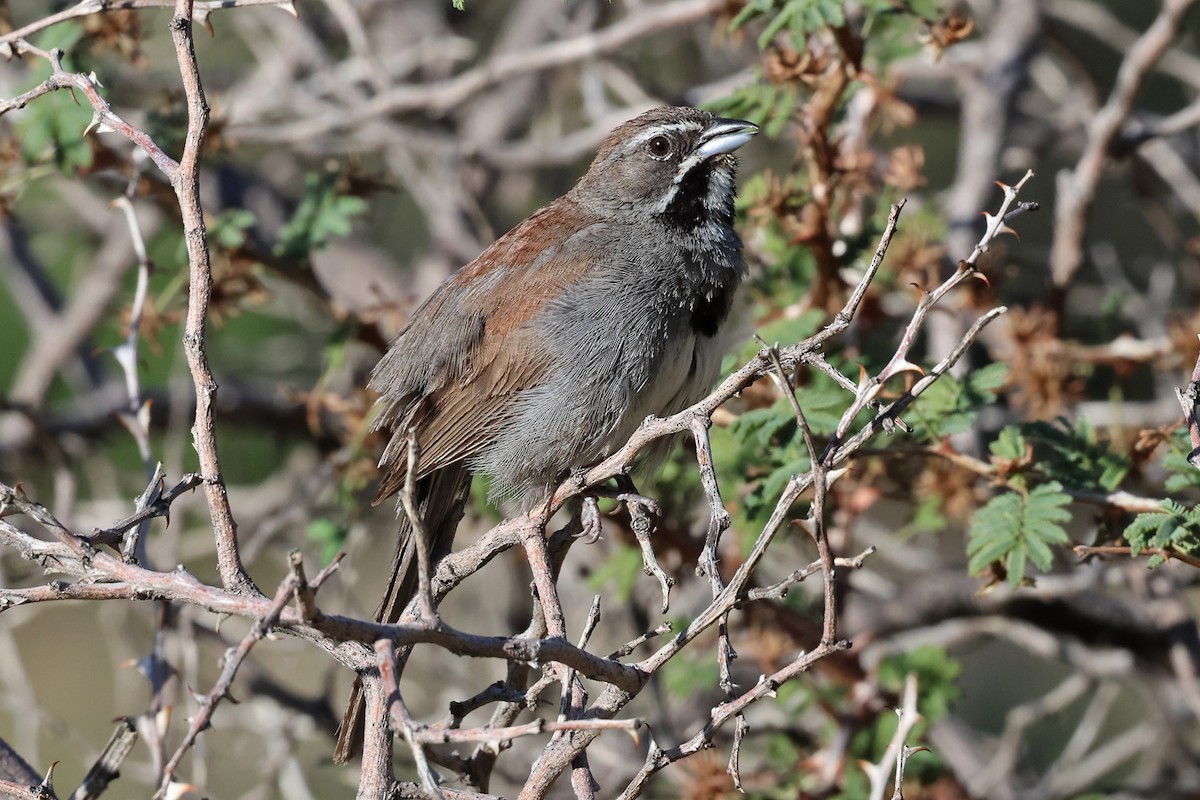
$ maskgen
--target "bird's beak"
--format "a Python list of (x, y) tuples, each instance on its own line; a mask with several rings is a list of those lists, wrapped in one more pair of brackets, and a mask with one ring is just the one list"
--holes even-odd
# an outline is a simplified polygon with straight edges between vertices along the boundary
[(707, 159), (713, 156), (732, 152), (750, 140), (759, 130), (758, 126), (745, 120), (722, 118), (716, 118), (700, 136), (700, 145), (695, 152), (703, 159)]

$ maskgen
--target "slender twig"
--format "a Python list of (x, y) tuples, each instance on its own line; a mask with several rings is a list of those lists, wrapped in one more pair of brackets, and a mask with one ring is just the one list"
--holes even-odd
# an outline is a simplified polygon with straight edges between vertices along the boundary
[[(955, 466), (983, 477), (996, 478), (1000, 471), (999, 465), (952, 449), (941, 444), (937, 444), (925, 447), (890, 447), (878, 450), (864, 448), (859, 450), (857, 456), (886, 454), (944, 459)], [(1076, 501), (1115, 508), (1130, 513), (1154, 513), (1162, 510), (1162, 499), (1136, 495), (1127, 491), (1099, 492), (1065, 487), (1062, 491)]]
[[(133, 436), (149, 479), (154, 473), (154, 461), (152, 457), (149, 438), (149, 423), (150, 407), (142, 396), (138, 366), (139, 362), (138, 344), (152, 267), (135, 210), (129, 197), (123, 195), (113, 201), (113, 205), (123, 212), (138, 261), (137, 283), (130, 311), (130, 318), (125, 340), (112, 351), (125, 377), (128, 396), (128, 408), (120, 418)], [(137, 532), (137, 541), (145, 535), (146, 527), (143, 523)]]
[(122, 134), (145, 152), (168, 178), (173, 180), (180, 165), (162, 150), (147, 133), (132, 126), (115, 113), (109, 104), (99, 93), (99, 84), (94, 76), (66, 71), (62, 65), (63, 51), (58, 49), (46, 51), (18, 38), (10, 45), (3, 46), (18, 55), (28, 53), (45, 59), (51, 64), (52, 74), (42, 84), (8, 101), (0, 101), (0, 116), (13, 110), (23, 108), (30, 102), (43, 95), (61, 89), (78, 89), (93, 108), (93, 118), (88, 129), (111, 130)]
[[(0, 44), (11, 43), (67, 21), (99, 13), (123, 10), (133, 10), (157, 8), (171, 8), (175, 6), (175, 0), (81, 0), (75, 5), (53, 14), (30, 23), (20, 28), (0, 36)], [(197, 0), (194, 4), (194, 13), (198, 16), (217, 10), (238, 7), (261, 6), (278, 6), (287, 0)]]
[[(746, 592), (745, 599), (751, 601), (766, 599), (781, 599), (786, 596), (791, 588), (811, 575), (822, 571), (823, 565), (821, 560), (817, 560), (800, 569), (794, 571), (782, 580), (769, 586), (752, 589)], [(834, 559), (834, 566), (839, 568), (852, 569), (858, 569), (862, 568), (867, 558), (876, 552), (876, 547), (870, 546), (854, 557), (838, 557)]]
[(913, 729), (923, 718), (917, 711), (918, 691), (918, 681), (916, 673), (909, 673), (906, 677), (905, 684), (900, 706), (895, 710), (898, 718), (897, 727), (881, 760), (877, 763), (864, 763), (863, 768), (867, 773), (870, 784), (869, 800), (882, 800), (895, 766), (895, 774), (893, 798), (902, 797), (902, 785), (903, 773), (908, 755), (915, 751), (907, 746), (907, 740)]
[(235, 647), (226, 652), (223, 661), (222, 671), (212, 690), (208, 694), (198, 698), (199, 707), (193, 717), (189, 729), (181, 743), (164, 768), (156, 798), (166, 797), (178, 766), (201, 732), (209, 727), (213, 713), (221, 700), (230, 697), (230, 688), (239, 668), (253, 647), (276, 626), (295, 593), (296, 583), (294, 575), (289, 575), (281, 583), (266, 612)]
[[(887, 363), (877, 375), (861, 382), (854, 401), (843, 413), (835, 434), (826, 447), (825, 458), (835, 451), (858, 414), (877, 397), (888, 380), (905, 371), (921, 371), (907, 359), (931, 309), (948, 293), (964, 281), (974, 276), (976, 263), (1001, 233), (1010, 232), (1007, 222), (1011, 219), (1010, 213), (1024, 184), (1034, 176), (1030, 169), (1014, 186), (998, 184), (1004, 192), (1004, 198), (996, 215), (984, 214), (988, 222), (985, 232), (968, 257), (959, 264), (959, 268), (946, 280), (931, 291), (922, 290), (920, 299), (901, 337), (900, 343)], [(1036, 204), (1026, 204), (1019, 207), (1021, 212), (1036, 209)]]
[(539, 719), (525, 724), (498, 728), (484, 727), (468, 729), (442, 729), (424, 728), (415, 735), (419, 741), (428, 744), (497, 741), (506, 740), (548, 732), (590, 730), (618, 730), (635, 731), (644, 725), (643, 720), (612, 720), (602, 719), (556, 720)]
[[(1200, 558), (1181, 552), (1169, 547), (1159, 548), (1151, 547), (1139, 549), (1139, 555), (1159, 556), (1167, 560), (1176, 560), (1195, 568), (1200, 568)], [(1094, 555), (1132, 555), (1132, 547), (1114, 545), (1092, 546), (1080, 545), (1073, 548), (1073, 552), (1081, 558)]]
[(387, 639), (380, 639), (375, 644), (375, 652), (382, 691), (387, 699), (388, 718), (392, 729), (403, 736), (408, 743), (413, 755), (421, 785), (427, 795), (440, 800), (443, 796), (438, 782), (430, 766), (422, 736), (423, 728), (415, 721), (401, 697), (396, 670), (395, 642)]
[(659, 584), (661, 592), (661, 613), (666, 613), (669, 609), (669, 592), (675, 582), (658, 563), (651, 541), (652, 529), (651, 519), (639, 503), (629, 502), (628, 506), (630, 514), (630, 528), (642, 554), (644, 574), (656, 578)]
[(660, 747), (652, 747), (641, 769), (620, 796), (624, 800), (639, 796), (650, 777), (671, 763), (698, 752), (708, 746), (715, 732), (755, 702), (774, 693), (780, 686), (808, 669), (814, 664), (832, 653), (841, 651), (849, 647), (849, 642), (837, 642), (831, 645), (822, 643), (812, 651), (802, 654), (785, 667), (763, 678), (752, 688), (735, 699), (718, 705), (711, 710), (709, 724), (683, 744), (665, 750)]
[(697, 464), (702, 486), (709, 503), (709, 522), (704, 544), (696, 566), (697, 575), (707, 575), (715, 591), (719, 590), (718, 551), (721, 537), (731, 524), (731, 518), (722, 498), (713, 465), (713, 458), (709, 433), (711, 417), (696, 415), (689, 422), (695, 443)]
[(665, 621), (654, 629), (644, 633), (609, 654), (608, 658), (613, 660), (625, 657), (629, 655), (638, 647), (651, 639), (669, 632), (672, 630), (673, 626), (670, 621)]
[[(299, 550), (294, 549), (289, 552), (288, 557), (289, 568), (295, 588), (295, 598), (301, 618), (305, 623), (310, 623), (316, 619), (320, 613), (316, 606), (316, 587), (309, 583), (303, 565), (303, 556)], [(340, 556), (334, 563), (340, 560)]]
[(147, 520), (156, 517), (169, 517), (171, 506), (176, 499), (202, 483), (201, 475), (194, 473), (187, 473), (172, 488), (158, 492), (152, 502), (140, 507), (134, 513), (105, 529), (95, 529), (89, 533), (80, 535), (80, 538), (95, 545), (110, 544), (120, 541), (125, 532)]
[(1055, 215), (1055, 234), (1050, 253), (1051, 276), (1055, 287), (1062, 292), (1083, 263), (1088, 217), (1104, 167), (1110, 156), (1110, 147), (1122, 131), (1144, 79), (1177, 37), (1181, 23), (1195, 0), (1164, 0), (1156, 18), (1140, 37), (1128, 48), (1117, 73), (1113, 90), (1104, 104), (1089, 121), (1086, 130), (1087, 140), (1076, 167), (1060, 174)]
[(206, 336), (213, 279), (206, 227), (200, 199), (199, 168), (209, 117), (209, 109), (201, 82), (194, 45), (192, 18), (194, 5), (192, 0), (177, 0), (171, 23), (171, 33), (187, 102), (187, 127), (183, 153), (172, 180), (182, 217), (189, 268), (189, 291), (183, 338), (184, 350), (195, 388), (196, 408), (193, 429), (193, 443), (197, 451), (217, 547), (217, 564), (224, 586), (238, 592), (259, 593), (242, 564), (237, 539), (237, 526), (230, 504), (218, 453), (215, 419), (217, 385), (208, 362)]

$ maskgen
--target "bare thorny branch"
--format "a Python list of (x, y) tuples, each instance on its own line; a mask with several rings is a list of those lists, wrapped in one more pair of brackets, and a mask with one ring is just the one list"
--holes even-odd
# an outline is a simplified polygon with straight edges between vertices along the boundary
[[(321, 613), (314, 592), (326, 573), (309, 585), (297, 559), (272, 600), (258, 593), (241, 563), (234, 520), (220, 468), (213, 411), (217, 388), (204, 350), (212, 273), (199, 191), (199, 164), (209, 116), (192, 41), (192, 20), (200, 3), (178, 0), (170, 27), (187, 100), (188, 124), (185, 148), (178, 162), (112, 111), (93, 77), (65, 71), (61, 51), (43, 51), (12, 35), (11, 52), (45, 58), (54, 72), (40, 86), (0, 105), (0, 115), (58, 89), (80, 90), (94, 110), (96, 125), (122, 133), (149, 156), (174, 187), (183, 222), (189, 262), (189, 299), (183, 344), (198, 398), (193, 435), (202, 470), (164, 491), (163, 476), (156, 474), (135, 513), (105, 529), (78, 536), (18, 488), (0, 484), (0, 517), (20, 513), (45, 529), (53, 541), (40, 540), (0, 518), (0, 541), (48, 570), (80, 579), (21, 590), (0, 590), (0, 612), (24, 603), (66, 599), (156, 599), (182, 603), (256, 620), (249, 634), (226, 655), (222, 674), (210, 692), (201, 697), (187, 735), (160, 772), (159, 797), (168, 792), (181, 761), (229, 691), (237, 671), (250, 649), (273, 629), (290, 632), (319, 645), (349, 667), (374, 674), (368, 682), (370, 709), (409, 745), (417, 761), (421, 791), (436, 797), (444, 793), (430, 764), (435, 745), (462, 742), (502, 742), (520, 736), (552, 734), (521, 795), (541, 798), (568, 767), (578, 796), (588, 796), (594, 781), (585, 756), (588, 745), (604, 730), (636, 730), (646, 723), (615, 718), (665, 664), (715, 625), (718, 631), (717, 658), (725, 699), (711, 710), (709, 721), (686, 741), (666, 748), (651, 735), (647, 759), (621, 796), (638, 797), (654, 773), (711, 745), (718, 731), (735, 720), (729, 773), (740, 787), (738, 759), (749, 726), (744, 711), (849, 642), (838, 640), (837, 569), (859, 569), (870, 549), (853, 558), (839, 558), (832, 550), (826, 528), (827, 492), (844, 462), (878, 432), (904, 426), (898, 415), (959, 359), (984, 326), (1005, 310), (999, 307), (981, 317), (952, 352), (906, 392), (884, 407), (879, 392), (890, 378), (913, 367), (906, 357), (933, 304), (975, 272), (975, 262), (1015, 214), (1036, 206), (1012, 204), (1031, 173), (1010, 188), (977, 247), (946, 282), (922, 295), (895, 355), (878, 375), (855, 384), (830, 366), (822, 349), (850, 326), (886, 254), (904, 203), (894, 206), (875, 256), (845, 305), (824, 330), (800, 343), (766, 347), (698, 404), (669, 418), (648, 420), (622, 449), (577, 480), (563, 482), (547, 505), (495, 527), (474, 543), (433, 566), (408, 485), (401, 497), (417, 533), (420, 582), (414, 623), (379, 625)], [(598, 597), (578, 644), (571, 644), (556, 582), (564, 548), (545, 536), (551, 516), (569, 499), (625, 473), (636, 455), (652, 441), (688, 430), (696, 443), (698, 472), (710, 507), (710, 521), (697, 571), (709, 579), (712, 602), (670, 640), (639, 662), (622, 663), (639, 646), (670, 630), (666, 622), (605, 658), (588, 652), (586, 644), (601, 612)], [(714, 411), (763, 376), (771, 376), (792, 405), (812, 467), (789, 481), (745, 561), (726, 584), (717, 571), (721, 539), (732, 523), (713, 470), (708, 428)], [(418, 724), (401, 700), (395, 646), (431, 643), (455, 653), (551, 665), (525, 699), (530, 703), (552, 681), (561, 687), (560, 719), (505, 724), (499, 707), (514, 706), (515, 684), (479, 698), (477, 707), (498, 702), (494, 723), (473, 729)], [(737, 656), (730, 638), (730, 617), (744, 603), (782, 596), (791, 586), (818, 571), (823, 578), (823, 628), (819, 645), (739, 693), (729, 666)], [(456, 631), (438, 618), (437, 603), (499, 551), (521, 545), (532, 569), (537, 600), (529, 636), (487, 637)], [(223, 588), (205, 585), (180, 569), (166, 574), (98, 549), (166, 514), (176, 497), (203, 484), (211, 515)], [(821, 450), (795, 396), (792, 374), (802, 365), (833, 373), (855, 395), (834, 436)], [(814, 496), (802, 525), (814, 541), (818, 559), (770, 588), (751, 588), (751, 577), (803, 493), (811, 488)], [(636, 529), (648, 572), (660, 582), (665, 613), (671, 580), (656, 562), (648, 527)], [(377, 735), (376, 784), (390, 792), (390, 732)], [(578, 676), (599, 682), (604, 688), (590, 703)], [(851, 436), (853, 421), (866, 408), (877, 409), (873, 419)], [(461, 83), (463, 92), (477, 91), (474, 79)], [(420, 457), (412, 437), (409, 464)], [(694, 11), (709, 11), (709, 4), (696, 3)]]
[[(762, 373), (773, 375), (792, 403), (814, 468), (790, 481), (749, 556), (726, 586), (714, 574), (716, 542), (704, 556), (713, 591), (712, 603), (670, 641), (644, 660), (627, 666), (565, 642), (565, 620), (555, 584), (556, 571), (543, 532), (552, 511), (584, 487), (570, 480), (558, 489), (553, 504), (497, 526), (477, 543), (448, 556), (435, 571), (415, 602), (435, 608), (445, 594), (501, 549), (522, 544), (533, 567), (540, 606), (546, 625), (543, 639), (479, 637), (453, 630), (432, 614), (422, 614), (414, 624), (383, 626), (322, 614), (308, 595), (301, 612), (283, 607), (302, 582), (296, 575), (284, 582), (274, 602), (203, 585), (184, 573), (157, 573), (107, 555), (73, 534), (18, 489), (0, 486), (3, 515), (18, 512), (34, 519), (54, 536), (55, 542), (38, 541), (0, 519), (0, 540), (50, 569), (83, 578), (88, 582), (0, 592), (0, 607), (70, 597), (94, 599), (154, 597), (195, 604), (220, 613), (231, 613), (259, 620), (196, 717), (188, 742), (203, 728), (246, 651), (272, 626), (291, 631), (334, 652), (343, 642), (389, 640), (395, 644), (432, 643), (458, 653), (558, 663), (556, 681), (565, 687), (574, 686), (576, 672), (608, 686), (589, 708), (564, 688), (570, 719), (458, 733), (421, 727), (393, 710), (393, 725), (418, 751), (432, 744), (466, 740), (494, 740), (546, 732), (556, 734), (526, 787), (529, 796), (540, 796), (567, 765), (576, 760), (602, 729), (639, 726), (642, 722), (612, 720), (654, 673), (714, 624), (722, 631), (718, 657), (728, 699), (713, 709), (710, 722), (686, 742), (666, 749), (654, 743), (641, 770), (624, 793), (636, 797), (652, 775), (669, 764), (708, 746), (716, 732), (731, 720), (737, 720), (730, 772), (737, 777), (736, 756), (748, 727), (742, 715), (745, 709), (825, 656), (848, 645), (838, 639), (834, 570), (859, 567), (869, 551), (852, 560), (835, 558), (824, 532), (825, 491), (839, 473), (835, 468), (949, 368), (983, 326), (1003, 310), (998, 309), (982, 317), (957, 349), (853, 436), (819, 452), (800, 405), (794, 401), (788, 370), (815, 360), (832, 327), (847, 325), (873, 274), (869, 272), (831, 326), (807, 341), (782, 348), (768, 347), (696, 406), (670, 418), (648, 420), (624, 449), (588, 473), (587, 483), (598, 483), (620, 473), (626, 460), (657, 437), (689, 428), (698, 439), (702, 470), (706, 455), (701, 420)], [(824, 631), (820, 645), (738, 695), (727, 664), (736, 655), (728, 638), (728, 617), (741, 603), (779, 595), (814, 571), (823, 573), (825, 589)], [(756, 591), (748, 588), (750, 577), (803, 490), (817, 487), (805, 526), (816, 541), (819, 561), (794, 573), (782, 584)], [(729, 517), (711, 477), (710, 501), (717, 531)], [(860, 409), (872, 399), (878, 379), (862, 383), (855, 400)], [(356, 668), (365, 670), (375, 658), (346, 657), (343, 647), (338, 657)], [(915, 312), (909, 335), (918, 327), (929, 307), (924, 299)], [(881, 258), (896, 224), (897, 206), (880, 247)], [(176, 752), (163, 777), (168, 781), (186, 747)], [(114, 526), (104, 540), (137, 522), (129, 518)], [(992, 225), (980, 245), (984, 248), (1000, 231), (1001, 225)], [(958, 283), (971, 268), (966, 262), (947, 283)], [(1005, 208), (1013, 201), (1019, 185), (1006, 193)], [(613, 655), (620, 657), (632, 651), (633, 644)], [(925, 296), (943, 296), (943, 286)]]

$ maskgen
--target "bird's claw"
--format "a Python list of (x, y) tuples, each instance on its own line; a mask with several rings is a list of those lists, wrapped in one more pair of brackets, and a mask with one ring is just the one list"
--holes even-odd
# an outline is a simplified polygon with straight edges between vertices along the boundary
[(600, 539), (602, 531), (601, 517), (597, 498), (593, 496), (585, 496), (582, 503), (581, 514), (581, 529), (576, 538), (582, 538), (586, 544), (594, 544)]

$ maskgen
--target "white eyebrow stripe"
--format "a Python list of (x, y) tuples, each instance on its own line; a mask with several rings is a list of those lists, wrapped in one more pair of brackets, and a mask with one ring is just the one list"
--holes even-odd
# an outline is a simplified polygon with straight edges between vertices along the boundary
[(668, 133), (690, 131), (699, 131), (703, 130), (703, 126), (695, 122), (682, 122), (659, 125), (644, 132), (629, 141), (627, 145), (627, 149), (634, 149), (638, 146), (648, 141), (656, 136)]

